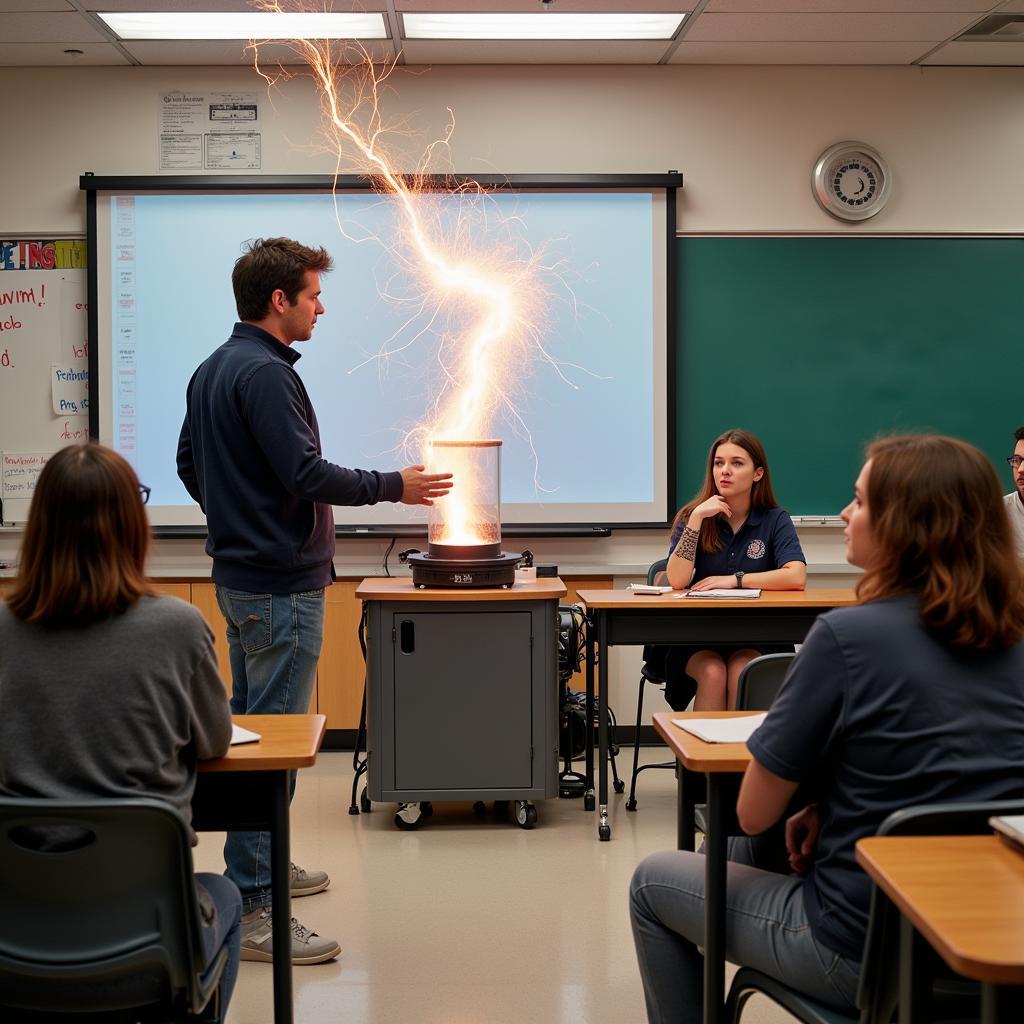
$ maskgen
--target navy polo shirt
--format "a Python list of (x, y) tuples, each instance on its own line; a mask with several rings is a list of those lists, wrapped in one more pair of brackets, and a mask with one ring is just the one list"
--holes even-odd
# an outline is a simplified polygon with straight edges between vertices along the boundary
[(1024, 796), (1024, 643), (992, 652), (952, 648), (939, 641), (922, 623), (916, 597), (903, 596), (832, 611), (817, 618), (764, 722), (747, 741), (752, 756), (765, 768), (784, 779), (813, 787), (821, 821), (813, 865), (803, 882), (804, 903), (812, 932), (828, 949), (860, 960), (869, 913), (871, 880), (856, 864), (855, 843), (874, 833), (891, 812), (917, 804), (1018, 799)]
[[(775, 570), (790, 562), (797, 561), (806, 563), (791, 517), (784, 509), (778, 507), (770, 509), (754, 509), (736, 534), (722, 514), (715, 519), (722, 545), (718, 552), (704, 552), (698, 543), (693, 583), (710, 576), (731, 576), (737, 572), (752, 573)], [(678, 542), (686, 523), (682, 523), (673, 531), (669, 548), (669, 558)]]

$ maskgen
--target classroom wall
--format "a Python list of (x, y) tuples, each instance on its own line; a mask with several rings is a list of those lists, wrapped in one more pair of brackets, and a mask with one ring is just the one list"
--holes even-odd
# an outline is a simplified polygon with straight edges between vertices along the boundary
[[(682, 171), (686, 179), (679, 206), (679, 230), (689, 233), (739, 232), (1020, 233), (1024, 230), (1024, 195), (1018, 180), (1024, 161), (1024, 69), (697, 67), (516, 67), (447, 67), (395, 71), (385, 103), (388, 116), (405, 117), (416, 135), (398, 141), (399, 163), (410, 169), (427, 142), (443, 133), (450, 107), (457, 123), (451, 144), (451, 169), (472, 173)], [(84, 201), (77, 187), (79, 174), (156, 174), (158, 95), (165, 90), (266, 90), (266, 85), (250, 69), (170, 68), (0, 69), (5, 120), (0, 178), (0, 236), (40, 232), (55, 235), (84, 232)], [(812, 163), (829, 144), (846, 139), (862, 140), (880, 150), (892, 167), (895, 193), (885, 211), (873, 220), (849, 229), (820, 211), (809, 186)], [(263, 174), (328, 173), (335, 167), (331, 155), (308, 148), (316, 139), (320, 113), (310, 82), (296, 79), (275, 90), (263, 111)], [(619, 531), (608, 541), (543, 541), (529, 544), (546, 560), (591, 569), (610, 567), (623, 581), (663, 553), (664, 537), (656, 531)], [(841, 530), (808, 528), (800, 531), (818, 583), (835, 583), (843, 563)], [(203, 562), (200, 542), (159, 542), (153, 564), (165, 572)], [(635, 694), (635, 652), (616, 652), (615, 675), (622, 719)], [(384, 551), (373, 542), (345, 542), (339, 553), (339, 565), (372, 566)], [(18, 536), (0, 532), (0, 561), (13, 556)], [(183, 296), (182, 323), (188, 325), (187, 297)], [(854, 280), (855, 268), (836, 268)]]

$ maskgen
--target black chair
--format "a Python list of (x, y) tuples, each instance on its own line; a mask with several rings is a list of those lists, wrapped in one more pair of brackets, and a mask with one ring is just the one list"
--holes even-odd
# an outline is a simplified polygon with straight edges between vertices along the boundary
[(762, 655), (751, 660), (742, 670), (738, 681), (736, 706), (737, 710), (765, 711), (769, 709), (781, 687), (789, 667), (796, 655), (791, 652)]
[[(875, 886), (872, 891), (869, 920), (863, 954), (857, 1001), (860, 1016), (852, 1017), (818, 1002), (753, 968), (742, 968), (736, 973), (727, 998), (726, 1019), (738, 1024), (745, 1002), (756, 993), (766, 995), (806, 1024), (891, 1024), (897, 1007), (900, 918), (899, 909)], [(1024, 800), (1007, 801), (922, 805), (901, 810), (889, 815), (878, 830), (877, 835), (975, 835), (992, 831), (987, 820), (994, 815), (1024, 814)], [(928, 1020), (978, 1018), (980, 991), (976, 984), (949, 975), (938, 980), (933, 989), (933, 1011)]]
[(220, 1021), (220, 983), (229, 952), (223, 948), (207, 968), (205, 960), (188, 825), (176, 810), (160, 800), (142, 799), (73, 801), (42, 799), (0, 799), (0, 1018), (19, 1021), (168, 1021)]
[[(638, 691), (638, 698), (634, 740), (633, 763), (629, 794), (625, 806), (627, 811), (635, 811), (637, 807), (636, 796), (636, 787), (638, 776), (642, 771), (650, 769), (675, 769), (676, 761), (639, 765), (639, 754), (641, 742), (641, 728), (643, 720), (643, 711), (645, 684), (661, 686), (666, 682), (657, 666), (646, 661), (641, 669)], [(664, 558), (650, 564), (647, 576), (647, 584), (653, 586), (657, 584), (659, 575), (666, 571), (668, 559)], [(648, 654), (648, 648), (644, 647), (645, 658)]]

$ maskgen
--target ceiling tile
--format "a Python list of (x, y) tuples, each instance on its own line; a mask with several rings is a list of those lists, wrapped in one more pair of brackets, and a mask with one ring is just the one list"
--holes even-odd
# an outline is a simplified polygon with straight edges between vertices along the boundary
[[(255, 5), (249, 0), (84, 0), (82, 7), (89, 11), (116, 12), (173, 12), (177, 13), (190, 12), (207, 12), (211, 13), (238, 12), (252, 13)], [(350, 9), (360, 12), (382, 12), (387, 10), (387, 0), (335, 0), (324, 5), (335, 11), (344, 11)]]
[(717, 13), (941, 13), (983, 13), (998, 7), (1000, 0), (710, 0), (704, 12)]
[(685, 38), (668, 61), (673, 64), (864, 65), (909, 65), (932, 47), (935, 43), (906, 41), (894, 42), (867, 41), (863, 42), (838, 41), (818, 42), (757, 42), (749, 41), (727, 42), (693, 42)]
[(58, 43), (27, 43), (13, 44), (0, 41), (0, 67), (61, 67), (126, 65), (130, 63), (114, 46), (108, 43), (75, 43), (74, 47), (83, 51), (82, 55), (68, 55), (63, 53), (66, 44)]
[(668, 41), (567, 41), (557, 40), (521, 41), (462, 40), (458, 41), (426, 40), (407, 40), (402, 46), (406, 63), (415, 65), (436, 64), (657, 64), (670, 44)]
[[(123, 41), (120, 45), (140, 63), (150, 66), (164, 65), (173, 66), (191, 65), (200, 66), (253, 65), (253, 55), (246, 41), (137, 41)], [(283, 43), (260, 43), (260, 60), (263, 65), (280, 64), (292, 65), (305, 63), (290, 46)], [(376, 62), (394, 58), (394, 51), (389, 41), (366, 41), (365, 48)], [(345, 48), (339, 47), (337, 53), (344, 54)]]
[[(395, 8), (400, 13), (459, 13), (463, 12), (496, 13), (538, 13), (541, 8), (539, 0), (395, 0)], [(626, 0), (558, 0), (552, 7), (560, 13), (614, 13), (627, 12), (632, 8), (637, 8), (644, 13), (689, 12), (696, 6), (697, 0), (643, 0), (642, 4)]]
[(72, 4), (63, 0), (0, 0), (0, 13), (29, 12), (65, 12), (73, 10)]
[(0, 14), (0, 39), (5, 44), (40, 42), (108, 42), (107, 38), (93, 26), (87, 17), (76, 12), (72, 13), (20, 13)]
[(856, 41), (874, 40), (894, 42), (927, 40), (942, 41), (954, 35), (976, 20), (973, 14), (935, 14), (711, 14), (703, 13), (695, 21), (684, 39), (695, 41)]
[(1024, 42), (953, 41), (938, 49), (921, 63), (925, 65), (991, 66), (1024, 66)]

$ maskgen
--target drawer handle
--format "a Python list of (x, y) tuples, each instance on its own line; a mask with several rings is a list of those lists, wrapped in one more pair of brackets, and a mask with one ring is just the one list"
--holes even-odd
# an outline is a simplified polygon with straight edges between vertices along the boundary
[(415, 645), (415, 629), (414, 622), (410, 620), (402, 620), (399, 627), (400, 649), (401, 653), (408, 655), (414, 653)]

